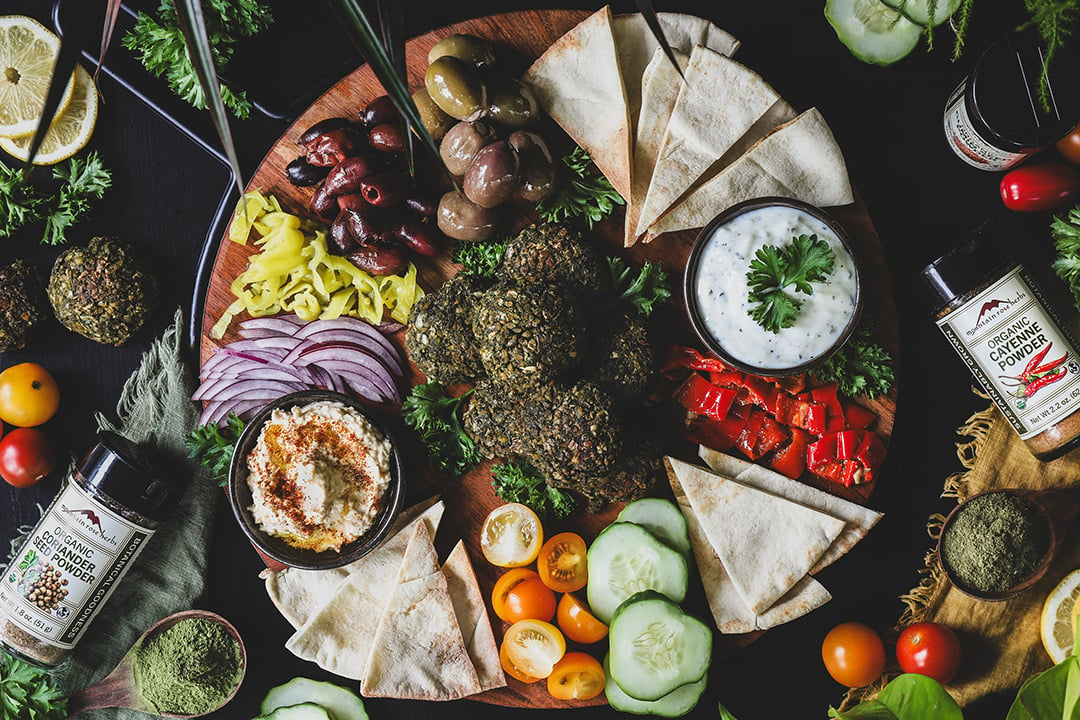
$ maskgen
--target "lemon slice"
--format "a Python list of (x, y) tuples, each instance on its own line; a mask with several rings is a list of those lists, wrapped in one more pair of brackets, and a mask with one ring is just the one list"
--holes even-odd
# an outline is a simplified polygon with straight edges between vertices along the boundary
[(1072, 652), (1075, 637), (1076, 621), (1075, 615), (1080, 597), (1080, 569), (1071, 572), (1057, 585), (1044, 601), (1040, 622), (1041, 638), (1045, 649), (1056, 664), (1062, 661)]
[[(34, 160), (35, 165), (49, 165), (57, 163), (75, 154), (87, 144), (93, 132), (97, 116), (98, 100), (96, 88), (90, 75), (82, 66), (77, 66), (75, 73), (75, 88), (71, 101), (66, 110), (55, 119), (45, 137)], [(19, 160), (27, 161), (33, 134), (14, 139), (0, 137), (0, 148)]]
[[(33, 19), (20, 15), (0, 16), (0, 136), (12, 138), (31, 135), (36, 128), (44, 107), (54, 64), (59, 52), (60, 41), (57, 36)], [(67, 108), (74, 92), (74, 77), (66, 87), (58, 109), (57, 116)]]
[(515, 503), (509, 503), (496, 508), (487, 516), (481, 531), (481, 549), (487, 560), (496, 566), (507, 567), (521, 567), (529, 564), (535, 560), (543, 543), (543, 531), (538, 516), (529, 507)]

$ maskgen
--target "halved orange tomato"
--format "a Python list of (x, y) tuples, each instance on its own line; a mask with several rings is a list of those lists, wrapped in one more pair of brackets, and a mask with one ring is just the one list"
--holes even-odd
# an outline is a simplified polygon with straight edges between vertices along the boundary
[(551, 621), (556, 613), (556, 599), (554, 594), (541, 580), (536, 572), (526, 568), (514, 568), (505, 573), (497, 580), (492, 593), (492, 606), (497, 616), (504, 621), (512, 623), (527, 619)]
[(574, 592), (586, 586), (588, 578), (587, 563), (587, 547), (582, 537), (573, 532), (564, 532), (553, 536), (545, 542), (537, 558), (538, 572), (545, 585), (557, 592)]
[(565, 639), (559, 629), (549, 623), (537, 620), (526, 619), (515, 623), (506, 631), (503, 640), (507, 661), (527, 676), (542, 679), (551, 675), (556, 664), (564, 656), (566, 649)]
[(596, 618), (589, 610), (582, 601), (572, 594), (568, 593), (563, 595), (559, 601), (557, 609), (557, 622), (559, 627), (568, 638), (578, 643), (587, 644), (598, 642), (608, 635), (608, 626)]
[(599, 661), (587, 653), (579, 652), (571, 652), (564, 655), (547, 678), (547, 687), (550, 694), (557, 699), (566, 700), (587, 700), (595, 697), (603, 692), (605, 684), (605, 674)]

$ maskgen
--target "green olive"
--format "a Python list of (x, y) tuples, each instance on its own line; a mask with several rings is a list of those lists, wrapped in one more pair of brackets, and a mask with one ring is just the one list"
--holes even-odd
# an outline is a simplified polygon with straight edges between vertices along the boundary
[(441, 56), (431, 63), (425, 75), (425, 86), (433, 101), (447, 114), (459, 120), (474, 120), (482, 116), (487, 110), (487, 89), (476, 68), (457, 58), (450, 56)]
[(540, 111), (539, 104), (532, 90), (524, 83), (517, 79), (507, 76), (501, 76), (492, 81), (488, 114), (492, 120), (502, 125), (514, 128), (519, 128), (529, 125), (537, 119)]
[(457, 121), (442, 110), (432, 99), (425, 87), (414, 92), (412, 97), (424, 126), (435, 141), (439, 141)]
[(462, 34), (454, 34), (440, 41), (429, 51), (428, 58), (429, 64), (434, 62), (438, 57), (449, 56), (455, 57), (479, 68), (487, 67), (494, 63), (494, 51), (491, 45), (485, 40), (472, 35)]

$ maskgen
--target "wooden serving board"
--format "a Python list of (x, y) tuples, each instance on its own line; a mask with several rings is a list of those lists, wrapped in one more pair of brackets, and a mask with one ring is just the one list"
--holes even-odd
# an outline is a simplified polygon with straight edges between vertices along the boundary
[[(582, 11), (558, 10), (550, 11), (521, 11), (466, 21), (412, 39), (407, 46), (409, 84), (413, 89), (422, 86), (429, 49), (439, 40), (453, 33), (467, 33), (490, 39), (507, 70), (520, 75), (543, 50), (589, 14)], [(285, 178), (285, 166), (300, 154), (295, 139), (315, 122), (330, 117), (356, 118), (367, 102), (384, 92), (366, 64), (339, 81), (300, 116), (271, 149), (247, 185), (275, 195), (287, 211), (304, 214), (313, 189), (293, 187)], [(429, 471), (415, 470), (408, 480), (410, 502), (440, 492), (448, 508), (438, 543), (444, 551), (461, 537), (466, 541), (483, 592), (487, 598), (502, 569), (491, 566), (484, 559), (479, 546), (479, 531), (488, 512), (503, 503), (492, 491), (488, 462), (459, 481), (438, 481)], [(874, 319), (880, 341), (898, 358), (898, 331), (890, 280), (875, 229), (860, 199), (853, 205), (829, 211), (844, 225), (853, 240), (864, 274), (865, 312)], [(237, 319), (219, 342), (209, 337), (209, 330), (232, 302), (229, 284), (245, 268), (254, 248), (230, 242), (225, 236), (218, 251), (204, 308), (200, 351), (202, 363), (221, 345), (235, 340)], [(637, 266), (647, 259), (664, 265), (678, 284), (696, 231), (663, 236), (650, 244), (622, 248), (622, 216), (619, 212), (590, 233), (608, 254), (620, 254)], [(603, 704), (603, 696), (588, 702), (559, 701), (549, 696), (544, 682), (528, 685), (508, 677), (509, 687), (475, 697), (480, 701), (513, 707), (564, 708)], [(660, 348), (675, 342), (697, 345), (686, 318), (681, 292), (675, 287), (671, 303), (656, 326), (663, 328), (654, 338)], [(610, 506), (599, 515), (578, 510), (563, 523), (551, 523), (545, 528), (549, 536), (566, 529), (580, 533), (589, 542), (616, 517), (619, 507)], [(446, 253), (434, 259), (417, 259), (421, 284), (428, 291), (433, 291), (458, 270)], [(866, 405), (878, 414), (877, 430), (886, 444), (892, 434), (896, 389), (889, 396)], [(869, 484), (846, 490), (832, 485), (828, 490), (866, 504), (873, 486)], [(749, 642), (755, 636), (718, 636), (718, 652), (725, 654)], [(520, 214), (510, 231), (536, 220), (531, 208), (519, 203)], [(541, 130), (553, 148), (562, 148), (559, 130), (553, 124)], [(670, 451), (688, 460), (696, 460), (695, 449), (688, 444)], [(488, 606), (498, 640), (505, 629)], [(661, 482), (655, 494), (671, 496), (669, 489)], [(693, 609), (702, 617), (709, 616), (702, 597), (702, 607)], [(418, 466), (423, 464), (421, 448), (413, 453)], [(423, 379), (413, 367), (413, 383)], [(598, 653), (596, 647), (582, 649)]]

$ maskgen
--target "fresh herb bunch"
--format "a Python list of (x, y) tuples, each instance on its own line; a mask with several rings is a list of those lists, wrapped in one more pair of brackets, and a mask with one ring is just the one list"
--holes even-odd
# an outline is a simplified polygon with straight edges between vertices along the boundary
[(453, 253), (453, 261), (463, 266), (461, 272), (465, 274), (483, 278), (493, 277), (502, 260), (506, 247), (506, 242), (502, 240), (481, 242), (459, 242), (456, 246)]
[(461, 424), (460, 409), (471, 390), (458, 397), (449, 397), (438, 383), (431, 382), (415, 386), (402, 405), (403, 420), (418, 433), (437, 469), (457, 477), (465, 474), (482, 460), (482, 454)]
[(65, 232), (99, 201), (111, 184), (111, 174), (95, 150), (84, 158), (74, 157), (53, 167), (51, 177), (60, 184), (55, 194), (47, 194), (32, 183), (29, 172), (22, 168), (9, 168), (0, 162), (0, 237), (8, 237), (21, 227), (40, 221), (46, 222), (41, 243), (56, 245), (66, 242)]
[(1051, 266), (1057, 275), (1067, 284), (1073, 296), (1075, 306), (1080, 310), (1080, 204), (1069, 210), (1065, 216), (1055, 216), (1051, 225), (1051, 232), (1057, 255)]
[[(207, 105), (203, 90), (188, 55), (173, 0), (162, 0), (155, 18), (143, 12), (139, 13), (135, 26), (122, 40), (123, 46), (138, 54), (142, 63), (150, 73), (157, 77), (165, 77), (172, 91), (187, 102), (200, 109), (206, 109)], [(265, 30), (273, 21), (269, 7), (256, 0), (203, 0), (202, 4), (208, 38), (216, 67), (220, 70), (232, 57), (237, 42)], [(237, 92), (222, 83), (221, 94), (225, 104), (238, 118), (248, 118), (252, 105), (244, 92)]]
[(629, 303), (642, 315), (648, 317), (658, 305), (666, 301), (671, 295), (668, 275), (660, 265), (646, 261), (635, 278), (632, 269), (626, 261), (617, 256), (609, 256), (607, 260), (613, 285), (621, 300)]
[(61, 720), (67, 717), (67, 699), (57, 688), (52, 685), (47, 671), (29, 664), (6, 653), (0, 652), (0, 720)]
[(781, 329), (793, 326), (798, 317), (803, 302), (788, 295), (785, 289), (792, 284), (796, 292), (813, 295), (812, 282), (824, 282), (827, 275), (833, 272), (835, 256), (829, 244), (815, 235), (798, 235), (789, 243), (779, 247), (767, 245), (757, 251), (746, 275), (750, 291), (749, 298), (752, 303), (758, 303), (750, 311), (751, 317), (766, 330), (773, 333), (779, 333)]
[(537, 210), (544, 221), (554, 223), (575, 217), (583, 216), (590, 231), (596, 223), (609, 216), (616, 206), (626, 203), (614, 189), (609, 180), (595, 169), (587, 152), (578, 146), (574, 151), (563, 157), (562, 161), (569, 172), (555, 192), (537, 203)]
[(823, 383), (836, 382), (840, 392), (849, 397), (863, 396), (872, 399), (887, 393), (895, 381), (894, 361), (887, 351), (873, 340), (874, 329), (870, 323), (862, 323), (856, 329), (845, 345), (834, 355), (809, 372)]
[(493, 487), (497, 496), (507, 502), (514, 502), (526, 505), (544, 519), (554, 517), (560, 519), (570, 514), (574, 508), (574, 500), (572, 496), (548, 484), (543, 474), (530, 465), (522, 463), (495, 464), (492, 469)]
[(236, 444), (245, 426), (244, 422), (234, 413), (230, 413), (222, 429), (215, 421), (195, 428), (185, 441), (188, 452), (188, 456), (196, 460), (207, 470), (220, 486), (227, 485), (229, 469)]

